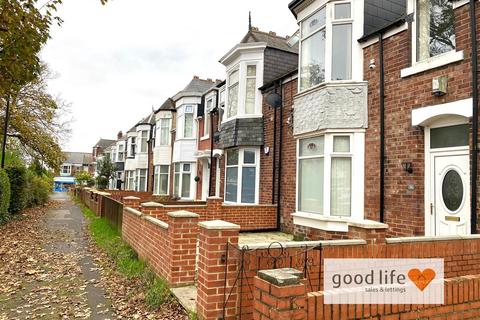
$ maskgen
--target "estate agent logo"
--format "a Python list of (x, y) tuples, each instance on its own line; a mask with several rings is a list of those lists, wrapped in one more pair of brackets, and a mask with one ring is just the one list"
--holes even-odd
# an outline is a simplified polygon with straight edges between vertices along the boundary
[(326, 259), (324, 266), (324, 303), (329, 304), (444, 304), (444, 259)]

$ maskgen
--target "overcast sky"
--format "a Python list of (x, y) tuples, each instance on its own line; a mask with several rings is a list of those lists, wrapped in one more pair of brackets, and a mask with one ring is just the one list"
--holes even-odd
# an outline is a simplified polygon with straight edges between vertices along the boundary
[(289, 0), (204, 0), (169, 1), (153, 0), (113, 0), (106, 6), (100, 5), (100, 0), (66, 0), (59, 14), (65, 21), (61, 28), (54, 28), (52, 37), (41, 56), (59, 76), (49, 83), (51, 92), (72, 104), (71, 110), (73, 119), (71, 140), (62, 147), (67, 151), (90, 151), (99, 138), (113, 139), (120, 130), (124, 132), (149, 113), (153, 106), (158, 107), (167, 98), (172, 96), (185, 87), (195, 74), (203, 78), (225, 79), (225, 70), (218, 60), (245, 35), (248, 29), (248, 11), (252, 11), (252, 24), (264, 31), (274, 31), (281, 36), (293, 34), (297, 28), (296, 21), (288, 9)]

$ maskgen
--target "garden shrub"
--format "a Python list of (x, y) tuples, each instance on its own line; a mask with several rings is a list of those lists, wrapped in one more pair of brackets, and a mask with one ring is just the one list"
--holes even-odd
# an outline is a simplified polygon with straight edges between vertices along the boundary
[(27, 172), (27, 179), (26, 202), (26, 207), (33, 207), (45, 204), (48, 200), (52, 189), (53, 181), (49, 176), (45, 175), (37, 175), (35, 171), (29, 170)]
[(10, 203), (10, 185), (9, 178), (5, 170), (1, 169), (0, 170), (0, 224), (4, 219), (5, 221), (8, 214), (8, 210)]
[(10, 213), (14, 214), (19, 212), (25, 208), (26, 204), (27, 174), (25, 166), (13, 166), (6, 169), (10, 182), (10, 189), (11, 193), (9, 211)]

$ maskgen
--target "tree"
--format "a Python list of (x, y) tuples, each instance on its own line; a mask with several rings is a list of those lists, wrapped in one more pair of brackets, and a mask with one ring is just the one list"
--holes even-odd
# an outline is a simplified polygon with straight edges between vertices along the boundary
[(82, 185), (93, 186), (95, 182), (94, 179), (90, 173), (86, 171), (80, 171), (75, 174), (75, 179), (77, 183), (77, 184)]
[(102, 190), (107, 188), (108, 186), (109, 180), (114, 178), (115, 171), (114, 166), (109, 157), (105, 156), (104, 158), (99, 160), (97, 164), (97, 171), (98, 175), (96, 181), (97, 179), (97, 187)]
[[(47, 91), (47, 82), (52, 76), (46, 65), (41, 65), (41, 72), (38, 77), (19, 88), (17, 92), (11, 100), (8, 136), (17, 139), (9, 139), (9, 145), (11, 149), (18, 150), (26, 157), (38, 160), (51, 168), (58, 168), (64, 159), (64, 155), (61, 151), (60, 145), (63, 140), (69, 137), (70, 131), (69, 126), (70, 120), (63, 117), (68, 113), (69, 105), (58, 99), (50, 95)], [(5, 101), (0, 100), (0, 110), (4, 109), (5, 105)], [(0, 115), (0, 119), (5, 121), (4, 116)]]

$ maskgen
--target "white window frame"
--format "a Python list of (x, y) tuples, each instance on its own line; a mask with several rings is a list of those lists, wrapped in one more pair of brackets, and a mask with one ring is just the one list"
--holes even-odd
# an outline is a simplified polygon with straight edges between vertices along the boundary
[[(354, 78), (353, 61), (355, 53), (354, 50), (356, 44), (354, 28), (354, 2), (349, 0), (347, 1), (332, 1), (326, 3), (299, 21), (300, 28), (299, 45), (299, 62), (298, 64), (299, 68), (298, 93), (303, 92), (326, 83), (333, 82), (331, 83), (350, 81)], [(301, 86), (302, 42), (321, 31), (321, 30), (325, 30), (325, 77), (324, 82), (302, 89)], [(343, 24), (351, 24), (352, 31), (350, 65), (350, 79), (340, 80), (331, 80), (332, 70), (333, 31), (333, 25), (340, 25)], [(302, 24), (308, 19), (323, 9), (325, 9), (325, 26), (321, 27), (307, 35), (302, 35)], [(350, 19), (334, 19), (334, 13), (335, 5), (339, 4), (350, 4)]]
[[(254, 205), (258, 205), (259, 201), (259, 197), (260, 181), (260, 149), (252, 147), (245, 147), (241, 148), (235, 148), (230, 150), (238, 150), (238, 161), (237, 165), (228, 165), (228, 150), (225, 151), (225, 155), (224, 192), (224, 202), (230, 204)], [(255, 201), (252, 203), (241, 203), (241, 191), (243, 175), (242, 172), (244, 167), (252, 167), (256, 168), (255, 187)], [(227, 180), (227, 167), (237, 167), (237, 201), (235, 202), (226, 200)], [(255, 152), (255, 164), (244, 164), (244, 151), (250, 151)]]
[[(460, 61), (464, 59), (464, 54), (463, 50), (457, 51), (457, 48), (448, 52), (419, 61), (417, 61), (417, 0), (407, 0), (407, 10), (408, 14), (413, 14), (414, 20), (411, 24), (412, 29), (411, 36), (411, 57), (412, 65), (409, 67), (401, 70), (401, 77), (406, 77), (422, 72), (443, 66), (456, 62)], [(457, 7), (454, 1), (453, 6), (454, 11)]]
[(135, 175), (136, 171), (132, 170), (128, 170), (127, 172), (126, 170), (126, 189), (130, 191), (134, 191), (136, 190), (136, 186), (135, 185), (136, 179)]
[[(148, 147), (149, 131), (147, 130), (140, 130), (142, 131), (138, 131), (138, 135), (137, 140), (141, 141), (140, 142), (138, 145), (140, 146), (140, 149), (136, 151), (138, 152), (136, 153), (144, 154), (148, 152)], [(142, 151), (142, 148), (144, 142), (145, 144), (145, 151)], [(145, 137), (144, 135), (145, 132)]]
[[(257, 59), (258, 60), (246, 60), (232, 66), (227, 72), (225, 95), (225, 104), (222, 122), (227, 122), (233, 119), (240, 118), (262, 117), (261, 102), (261, 94), (258, 89), (262, 84), (261, 80), (262, 78), (262, 65), (261, 61)], [(252, 65), (256, 66), (256, 85), (254, 113), (247, 114), (245, 111), (246, 103), (246, 95), (247, 67)], [(233, 71), (238, 71), (239, 73), (237, 104), (237, 114), (232, 116), (228, 114), (229, 96), (229, 91), (231, 86), (230, 81), (230, 76)]]
[[(179, 194), (174, 194), (174, 196), (177, 196), (181, 198), (179, 199), (193, 199), (194, 197), (192, 190), (192, 188), (194, 180), (194, 175), (193, 177), (194, 171), (194, 163), (186, 162), (178, 162), (173, 164), (174, 168), (174, 176), (173, 189), (175, 185), (175, 179), (177, 179), (177, 173), (180, 180), (179, 181), (179, 188), (178, 190)], [(189, 173), (190, 175), (190, 186), (189, 195), (188, 197), (184, 197), (182, 193), (183, 181), (183, 175)], [(190, 165), (190, 171), (185, 171), (184, 169), (184, 165), (186, 164)], [(180, 167), (180, 171), (176, 171), (175, 165), (177, 165), (178, 163)]]
[[(137, 169), (136, 172), (136, 176), (135, 191), (140, 192), (146, 192), (148, 188), (148, 170), (146, 169)], [(140, 190), (140, 179), (143, 177), (142, 172), (142, 170), (145, 174), (145, 188), (144, 190)]]
[[(186, 105), (184, 106), (183, 115), (183, 130), (182, 135), (184, 139), (194, 139), (195, 137), (195, 125), (194, 127), (195, 120), (194, 109), (193, 105)], [(192, 123), (191, 121), (192, 131), (191, 136), (186, 136), (186, 123), (187, 119), (186, 115), (191, 113), (192, 117)], [(189, 109), (189, 111), (186, 110)]]
[[(127, 157), (130, 158), (134, 158), (136, 154), (138, 151), (136, 147), (137, 138), (134, 136), (128, 138), (127, 149)], [(132, 151), (133, 149), (133, 153)]]
[[(72, 170), (72, 166), (70, 165), (63, 165), (62, 168), (62, 174), (71, 174)], [(66, 169), (68, 170), (65, 170)]]
[[(157, 120), (156, 137), (156, 146), (169, 146), (171, 143), (171, 133), (170, 135), (171, 127), (171, 123), (172, 119), (169, 117), (162, 117)], [(165, 129), (166, 127), (167, 131), (166, 135), (167, 133), (166, 143), (164, 144), (162, 143), (162, 139), (163, 135), (162, 132), (162, 128)], [(165, 127), (165, 123), (167, 124)]]
[[(324, 132), (302, 136), (297, 139), (296, 154), (296, 212), (302, 215), (322, 217), (360, 221), (364, 219), (364, 185), (365, 129), (357, 130), (325, 130)], [(301, 211), (299, 208), (299, 167), (301, 159), (314, 158), (320, 157), (324, 157), (324, 183), (323, 206), (323, 214)], [(331, 215), (331, 159), (336, 156), (341, 157), (349, 157), (352, 159), (351, 164), (351, 208), (350, 216), (343, 216)], [(324, 154), (321, 156), (311, 156), (299, 157), (300, 140), (324, 135)], [(333, 153), (333, 136), (350, 136), (350, 152), (346, 153)]]
[[(210, 137), (211, 123), (211, 117), (210, 112), (213, 108), (214, 104), (214, 99), (216, 99), (212, 96), (206, 100), (205, 105), (204, 115), (204, 119), (203, 123), (204, 127), (203, 136), (202, 134), (201, 140), (205, 140), (209, 138)], [(210, 107), (208, 107), (208, 106), (210, 102)]]
[(224, 119), (223, 119), (225, 115), (226, 111), (226, 95), (227, 91), (225, 88), (221, 90), (219, 96), (220, 96), (218, 116), (218, 129), (220, 132), (221, 125)]
[[(169, 180), (170, 182), (170, 165), (156, 165), (154, 169), (154, 194), (165, 196), (169, 194), (170, 190), (170, 185)], [(160, 179), (162, 175), (166, 175), (167, 179), (167, 188), (166, 193), (160, 193)], [(168, 168), (167, 173), (161, 173), (161, 167), (166, 167)]]

